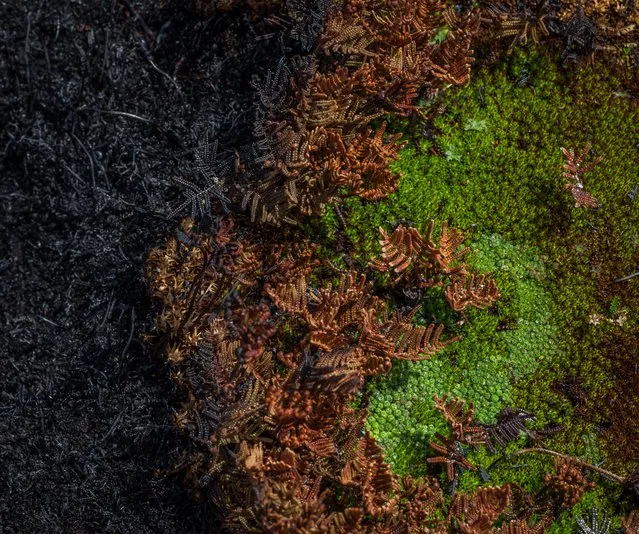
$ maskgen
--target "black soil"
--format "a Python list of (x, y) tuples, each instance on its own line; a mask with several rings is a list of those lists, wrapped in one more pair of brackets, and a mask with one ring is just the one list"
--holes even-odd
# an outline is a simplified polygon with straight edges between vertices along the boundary
[(86, 0), (0, 0), (0, 298), (1, 321), (0, 358), (0, 532), (140, 532), (199, 532), (206, 528), (201, 505), (194, 504), (171, 471), (187, 445), (171, 425), (172, 408), (180, 404), (165, 364), (141, 343), (141, 335), (150, 328), (154, 312), (144, 289), (143, 264), (147, 249), (161, 242), (176, 224), (165, 215), (182, 199), (173, 177), (194, 178), (194, 150), (208, 137), (220, 138), (223, 152), (250, 133), (252, 82), (278, 62), (267, 54), (279, 45), (275, 36), (255, 39), (259, 24), (240, 12), (211, 17), (188, 10), (185, 2)]

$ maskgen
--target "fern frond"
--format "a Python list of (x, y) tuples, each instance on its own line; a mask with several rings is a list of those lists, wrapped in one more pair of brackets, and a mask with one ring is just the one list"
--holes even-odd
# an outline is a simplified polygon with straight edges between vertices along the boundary
[(464, 266), (453, 267), (453, 263), (457, 262), (470, 251), (470, 247), (464, 247), (460, 249), (464, 241), (464, 237), (458, 229), (448, 230), (448, 221), (443, 221), (441, 235), (438, 247), (432, 239), (432, 234), (434, 226), (434, 220), (430, 220), (425, 239), (426, 246), (425, 249), (428, 256), (442, 273), (449, 276), (463, 273), (465, 270)]
[(595, 208), (599, 205), (597, 199), (584, 189), (583, 182), (584, 175), (595, 167), (603, 160), (603, 156), (600, 156), (588, 164), (584, 164), (584, 160), (590, 151), (592, 145), (588, 142), (581, 154), (575, 155), (574, 148), (567, 149), (561, 146), (561, 151), (565, 158), (562, 176), (569, 182), (563, 186), (570, 190), (575, 202), (575, 207), (588, 207)]
[(577, 518), (576, 521), (580, 534), (608, 534), (611, 524), (604, 510), (602, 519), (599, 518), (598, 510), (595, 506), (592, 510), (590, 525), (582, 517)]
[(341, 13), (337, 13), (331, 16), (327, 22), (324, 32), (320, 40), (321, 46), (325, 52), (338, 52), (343, 54), (367, 57), (371, 57), (375, 54), (367, 49), (375, 39), (369, 34), (363, 26), (353, 24), (352, 19), (346, 19)]
[(190, 181), (180, 177), (174, 177), (175, 181), (185, 187), (184, 195), (188, 198), (169, 213), (169, 218), (175, 217), (190, 205), (190, 217), (194, 219), (211, 214), (211, 202), (214, 198), (219, 201), (225, 213), (229, 212), (227, 204), (231, 202), (224, 194), (225, 182), (228, 178), (231, 167), (230, 162), (218, 159), (217, 154), (218, 141), (216, 139), (212, 144), (206, 143), (195, 152), (196, 168), (205, 178), (205, 185), (201, 187)]
[(497, 286), (494, 280), (484, 275), (478, 275), (472, 274), (466, 277), (454, 277), (451, 284), (444, 289), (444, 294), (452, 309), (459, 312), (464, 310), (469, 307), (474, 307), (478, 309), (483, 309), (492, 305), (500, 296)]
[(510, 484), (498, 487), (493, 486), (478, 489), (473, 494), (455, 494), (449, 512), (449, 520), (454, 517), (459, 525), (461, 530), (465, 532), (490, 532), (495, 522), (506, 510), (512, 500), (512, 489)]
[(418, 230), (414, 228), (406, 227), (400, 224), (393, 232), (390, 237), (382, 227), (378, 228), (382, 236), (379, 242), (382, 248), (382, 260), (372, 260), (369, 264), (369, 266), (381, 272), (385, 272), (392, 270), (395, 274), (399, 275), (395, 280), (399, 280), (404, 272), (410, 268), (422, 253), (424, 246), (424, 242)]
[(427, 359), (434, 354), (449, 344), (457, 340), (458, 336), (442, 341), (439, 338), (444, 328), (444, 324), (423, 326), (406, 323), (395, 317), (390, 321), (381, 327), (381, 331), (387, 336), (393, 346), (392, 357), (398, 359), (404, 359), (413, 361), (417, 361)]

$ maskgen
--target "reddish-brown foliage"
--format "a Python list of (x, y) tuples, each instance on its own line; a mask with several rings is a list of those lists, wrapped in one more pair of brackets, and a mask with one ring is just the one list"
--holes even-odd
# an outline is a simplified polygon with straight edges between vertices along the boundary
[[(478, 28), (478, 17), (471, 13), (466, 17), (453, 17), (438, 0), (383, 2), (369, 0), (360, 2), (348, 2), (342, 7), (328, 11), (319, 43), (323, 62), (311, 62), (298, 72), (290, 72), (291, 84), (282, 83), (287, 71), (276, 72), (259, 91), (258, 102), (264, 111), (255, 128), (258, 157), (244, 169), (256, 182), (244, 187), (242, 205), (250, 210), (252, 220), (271, 223), (294, 222), (302, 216), (321, 213), (326, 205), (349, 195), (357, 195), (367, 199), (381, 199), (396, 189), (398, 176), (388, 169), (388, 164), (396, 158), (400, 147), (398, 134), (385, 135), (385, 123), (374, 132), (368, 124), (385, 113), (408, 114), (415, 112), (414, 103), (422, 90), (426, 90), (433, 96), (444, 84), (461, 84), (468, 81), (472, 59), (470, 43)], [(449, 35), (440, 45), (431, 42), (435, 32), (447, 23), (451, 27)]]
[(575, 155), (574, 149), (566, 149), (562, 147), (561, 150), (565, 158), (563, 177), (568, 181), (564, 187), (570, 190), (575, 202), (575, 207), (589, 207), (594, 208), (598, 207), (598, 201), (589, 193), (584, 189), (583, 182), (584, 175), (591, 170), (602, 161), (603, 156), (600, 156), (593, 161), (587, 164), (582, 163), (592, 147), (588, 143), (580, 155)]
[[(439, 485), (432, 479), (397, 478), (384, 460), (383, 450), (363, 428), (368, 414), (362, 388), (366, 377), (388, 373), (394, 359), (424, 359), (451, 341), (440, 341), (441, 327), (412, 325), (413, 313), (390, 312), (362, 273), (347, 270), (318, 288), (316, 278), (324, 273), (311, 245), (275, 245), (264, 235), (250, 239), (236, 232), (232, 219), (219, 218), (208, 236), (195, 232), (191, 221), (184, 222), (177, 238), (152, 251), (146, 264), (153, 294), (162, 301), (163, 311), (158, 321), (159, 347), (171, 361), (175, 379), (186, 393), (184, 406), (176, 415), (176, 424), (190, 435), (195, 448), (183, 466), (186, 481), (222, 513), (227, 531), (257, 532), (445, 532), (445, 524), (430, 517), (437, 510), (445, 510)], [(430, 444), (439, 455), (428, 459), (429, 463), (445, 462), (449, 478), (455, 479), (455, 468), (475, 469), (465, 458), (461, 447), (485, 443), (485, 429), (473, 423), (473, 406), (447, 396), (434, 401), (452, 428), (452, 440), (438, 434), (438, 442)], [(457, 498), (448, 522), (469, 529), (492, 522), (498, 490), (492, 489)], [(449, 265), (459, 243), (453, 238), (449, 247), (437, 247), (441, 265)]]
[(439, 286), (448, 283), (444, 291), (444, 295), (453, 309), (460, 312), (469, 307), (482, 308), (491, 306), (500, 296), (495, 282), (487, 276), (470, 273), (460, 260), (469, 252), (468, 247), (462, 247), (464, 239), (460, 231), (456, 229), (448, 230), (447, 221), (443, 223), (441, 236), (437, 245), (431, 238), (435, 222), (431, 220), (424, 238), (417, 229), (398, 225), (390, 236), (380, 227), (381, 239), (382, 259), (370, 261), (370, 267), (382, 272), (393, 272), (396, 276), (393, 283), (401, 281), (410, 287), (417, 288)]
[(557, 458), (555, 462), (556, 473), (553, 475), (547, 474), (545, 477), (545, 482), (558, 505), (563, 508), (569, 508), (578, 503), (585, 492), (595, 486), (594, 483), (586, 479), (581, 469), (573, 462), (569, 459), (561, 458)]

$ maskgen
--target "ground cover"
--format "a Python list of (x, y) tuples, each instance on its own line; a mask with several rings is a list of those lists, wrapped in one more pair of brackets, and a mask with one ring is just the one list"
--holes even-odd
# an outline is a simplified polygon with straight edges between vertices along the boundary
[[(263, 128), (264, 109), (280, 103), (293, 73), (303, 82), (315, 63), (325, 69), (325, 54), (334, 54), (352, 69), (370, 58), (370, 41), (350, 18), (334, 20), (320, 36), (329, 2), (127, 0), (100, 2), (5, 3), (0, 38), (0, 108), (3, 112), (0, 195), (6, 208), (0, 217), (1, 330), (0, 369), (4, 378), (0, 406), (0, 530), (10, 532), (216, 532), (225, 509), (214, 480), (231, 481), (228, 496), (250, 486), (236, 501), (251, 514), (245, 495), (262, 494), (249, 461), (272, 436), (228, 446), (231, 469), (217, 477), (206, 470), (215, 459), (215, 441), (205, 429), (218, 427), (217, 413), (192, 404), (194, 423), (179, 416), (188, 396), (147, 335), (162, 310), (150, 304), (142, 279), (144, 257), (176, 224), (165, 216), (190, 204), (205, 229), (209, 210), (222, 214), (224, 195), (194, 195), (211, 167), (237, 186), (239, 174), (249, 181), (273, 175), (273, 161), (246, 169), (275, 147), (286, 187), (270, 197), (272, 208), (285, 198), (301, 213), (320, 212), (326, 196), (290, 187), (300, 167), (291, 164), (291, 146)], [(371, 400), (370, 429), (381, 439), (396, 470), (426, 471), (429, 435), (446, 428), (429, 399), (448, 390), (477, 402), (477, 418), (489, 422), (504, 404), (530, 406), (539, 416), (538, 427), (558, 422), (568, 427), (549, 444), (626, 475), (634, 469), (637, 410), (631, 392), (636, 382), (636, 278), (625, 278), (634, 272), (636, 151), (631, 150), (634, 93), (602, 71), (570, 86), (581, 111), (539, 126), (550, 102), (561, 117), (573, 108), (567, 90), (540, 90), (568, 84), (564, 73), (523, 56), (504, 69), (506, 82), (487, 72), (470, 91), (451, 94), (448, 111), (396, 165), (415, 186), (404, 206), (384, 213), (402, 194), (372, 206), (385, 216), (370, 227), (363, 210), (348, 202), (343, 211), (352, 240), (329, 237), (339, 223), (327, 219), (319, 249), (343, 268), (338, 252), (350, 250), (356, 267), (363, 267), (377, 249), (377, 223), (388, 229), (411, 216), (422, 231), (431, 215), (440, 223), (446, 216), (469, 237), (474, 269), (494, 271), (503, 297), (491, 310), (453, 314), (438, 291), (429, 292), (417, 321), (428, 325), (433, 317), (464, 338), (430, 361), (412, 367), (396, 361), (390, 387), (381, 380)], [(396, 480), (387, 476), (382, 454), (368, 436), (357, 441), (382, 483), (362, 485), (362, 465), (339, 464), (354, 453), (352, 436), (360, 436), (359, 416), (337, 441), (336, 470), (310, 479), (299, 462), (298, 488), (273, 499), (289, 519), (313, 522), (313, 513), (299, 513), (299, 490), (320, 515), (336, 511), (366, 495), (366, 519), (375, 531), (394, 518), (378, 506), (392, 500)], [(572, 7), (562, 13), (571, 23), (559, 26), (547, 12), (532, 21), (529, 7), (518, 3), (484, 13), (480, 32), (487, 41), (537, 41), (546, 23), (568, 60), (592, 53), (594, 26)], [(404, 41), (379, 40), (389, 72), (388, 88), (363, 91), (378, 101), (396, 100), (394, 111), (410, 113), (413, 96), (433, 94), (432, 78), (418, 91), (424, 79), (416, 75), (403, 103), (397, 99), (396, 75), (407, 81), (405, 69), (430, 64), (430, 45), (455, 34), (448, 27), (412, 48)], [(599, 211), (577, 210), (555, 171), (562, 154), (538, 156), (553, 144), (582, 148), (589, 139), (605, 160), (586, 176), (586, 188), (603, 204)], [(468, 460), (483, 467), (491, 480), (467, 472), (460, 477), (457, 496), (480, 485), (516, 481), (535, 491), (552, 467), (552, 458), (532, 456), (498, 464), (483, 450), (468, 451)], [(357, 387), (361, 369), (305, 353), (299, 372), (304, 377), (315, 363), (316, 390)], [(439, 488), (401, 479), (403, 496), (393, 511), (421, 527)], [(435, 78), (466, 82), (471, 25), (438, 60), (446, 60)], [(283, 306), (271, 305), (283, 334), (273, 342), (274, 354), (300, 342), (301, 320), (281, 320)], [(610, 506), (619, 496), (618, 486), (599, 483), (573, 514)], [(601, 26), (620, 42), (632, 41), (631, 4), (617, 7), (616, 23)], [(266, 316), (264, 339), (273, 325), (261, 307), (244, 308), (236, 302), (236, 316), (224, 307), (233, 338), (236, 323)], [(240, 238), (257, 238), (263, 225), (251, 225), (238, 202), (231, 208), (241, 229)], [(331, 264), (309, 278), (311, 294), (336, 272)], [(363, 158), (355, 150), (344, 167), (356, 184)], [(510, 146), (510, 116), (525, 117), (535, 110)], [(396, 17), (368, 11), (369, 21), (397, 30)], [(305, 238), (289, 229), (268, 233), (298, 243)], [(454, 27), (467, 11), (456, 6), (445, 14)], [(373, 161), (389, 187), (394, 183), (382, 159)], [(384, 139), (381, 120), (373, 122), (372, 145)], [(574, 519), (566, 513), (553, 529), (573, 530)], [(291, 451), (265, 452), (291, 467)], [(205, 369), (193, 350), (193, 384)], [(332, 436), (337, 417), (316, 419)], [(513, 91), (532, 96), (519, 106), (508, 99)], [(308, 123), (323, 122), (321, 97)], [(176, 479), (208, 504), (193, 504)], [(299, 127), (296, 95), (287, 120)], [(500, 164), (487, 156), (482, 140), (489, 139)], [(188, 234), (178, 232), (181, 250), (194, 244)], [(425, 188), (423, 168), (439, 170)], [(348, 2), (351, 16), (366, 3)], [(287, 407), (267, 403), (285, 419)], [(410, 381), (412, 400), (399, 395)], [(404, 126), (391, 117), (387, 132)], [(345, 333), (351, 341), (361, 333), (349, 328)], [(623, 49), (629, 66), (634, 48)], [(545, 178), (534, 187), (537, 167)], [(380, 197), (369, 190), (359, 190), (369, 199)], [(533, 129), (540, 138), (528, 148)], [(356, 509), (345, 515), (357, 522)]]
[[(625, 89), (623, 80), (600, 65), (573, 72), (559, 68), (556, 61), (544, 54), (517, 52), (490, 72), (481, 72), (467, 85), (444, 96), (445, 112), (435, 120), (434, 127), (405, 150), (393, 168), (403, 174), (398, 191), (379, 204), (364, 203), (356, 199), (347, 201), (342, 211), (348, 216), (347, 232), (353, 247), (352, 260), (365, 264), (379, 254), (378, 227), (392, 228), (399, 221), (408, 221), (423, 231), (431, 218), (447, 221), (464, 232), (474, 253), (470, 263), (481, 271), (492, 271), (503, 296), (490, 312), (469, 312), (465, 318), (446, 312), (434, 294), (419, 312), (427, 322), (434, 317), (464, 339), (449, 346), (428, 361), (394, 367), (388, 382), (375, 386), (368, 426), (384, 447), (392, 466), (400, 472), (424, 472), (423, 460), (434, 433), (446, 429), (431, 398), (447, 392), (475, 402), (478, 420), (489, 424), (504, 406), (516, 406), (535, 413), (538, 427), (561, 425), (564, 429), (551, 441), (554, 448), (604, 466), (625, 475), (636, 469), (636, 439), (627, 424), (635, 409), (621, 389), (635, 373), (628, 362), (638, 356), (636, 311), (639, 293), (635, 279), (616, 281), (636, 271), (639, 254), (639, 203), (636, 199), (639, 162), (639, 111)], [(584, 176), (584, 187), (600, 202), (597, 209), (577, 207), (561, 176), (565, 159), (560, 147), (573, 147), (580, 151), (589, 143), (593, 144), (584, 164), (602, 155), (603, 161)], [(490, 470), (490, 482), (473, 473), (460, 482), (464, 488), (516, 479), (533, 490), (553, 463), (551, 458), (521, 458)], [(597, 489), (570, 513), (577, 516), (594, 503), (613, 511), (619, 499), (619, 491), (603, 482), (603, 489)], [(339, 222), (331, 213), (324, 220), (324, 230), (329, 239)], [(475, 452), (479, 465), (488, 469), (496, 457)], [(511, 469), (514, 464), (525, 465), (526, 469)]]

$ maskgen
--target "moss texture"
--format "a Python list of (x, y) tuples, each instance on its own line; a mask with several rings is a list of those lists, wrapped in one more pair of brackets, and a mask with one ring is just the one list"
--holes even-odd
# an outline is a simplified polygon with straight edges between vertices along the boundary
[[(386, 201), (374, 204), (352, 199), (345, 203), (353, 260), (365, 263), (379, 252), (377, 227), (392, 229), (397, 222), (409, 220), (423, 232), (431, 217), (462, 229), (474, 253), (470, 263), (479, 270), (493, 272), (503, 297), (492, 310), (469, 313), (461, 326), (457, 315), (445, 310), (438, 293), (427, 299), (419, 318), (428, 323), (433, 317), (464, 337), (428, 362), (396, 366), (387, 382), (374, 386), (369, 427), (385, 448), (396, 471), (422, 472), (430, 438), (446, 427), (434, 408), (431, 395), (449, 392), (476, 403), (478, 419), (489, 423), (503, 406), (518, 406), (536, 413), (539, 425), (562, 424), (566, 429), (550, 442), (552, 447), (594, 463), (608, 457), (605, 466), (623, 475), (638, 467), (633, 435), (627, 424), (639, 407), (621, 403), (629, 358), (639, 358), (638, 342), (639, 278), (614, 282), (636, 271), (639, 261), (639, 110), (624, 88), (624, 81), (600, 65), (575, 72), (562, 72), (549, 56), (518, 52), (491, 72), (481, 72), (469, 85), (445, 95), (445, 113), (435, 120), (435, 137), (414, 139), (393, 167), (403, 174), (398, 191)], [(600, 201), (599, 209), (576, 208), (569, 191), (563, 188), (561, 146), (581, 151), (588, 142), (593, 143), (587, 162), (602, 154), (604, 161), (585, 176), (584, 187)], [(491, 483), (514, 480), (534, 488), (552, 468), (551, 459), (528, 457), (506, 462), (490, 471)], [(594, 504), (614, 512), (620, 491), (599, 478), (600, 484), (574, 512), (566, 513), (565, 526), (555, 525), (553, 532), (564, 532), (570, 518)], [(330, 242), (339, 220), (330, 212), (324, 219), (322, 233)], [(477, 474), (467, 473), (460, 483), (469, 489), (482, 481)], [(474, 453), (479, 466), (486, 468), (496, 459), (485, 453)], [(630, 410), (627, 419), (612, 414), (616, 411)], [(513, 464), (526, 464), (526, 469), (512, 469)]]
[(516, 379), (533, 373), (539, 360), (553, 360), (555, 327), (551, 321), (550, 300), (540, 283), (544, 276), (543, 266), (534, 253), (511, 244), (494, 235), (481, 238), (471, 246), (475, 252), (471, 264), (483, 272), (492, 272), (500, 288), (502, 297), (494, 313), (474, 312), (468, 314), (468, 323), (460, 326), (450, 322), (451, 314), (445, 312), (435, 291), (423, 309), (419, 319), (426, 323), (433, 316), (440, 320), (448, 319), (450, 330), (458, 331), (463, 337), (428, 361), (397, 366), (389, 381), (380, 384), (371, 400), (371, 414), (369, 425), (388, 452), (389, 459), (396, 469), (406, 470), (423, 462), (424, 446), (435, 431), (444, 432), (445, 424), (433, 406), (432, 397), (450, 392), (459, 397), (474, 400), (476, 407), (476, 417), (483, 422), (491, 422), (502, 407), (513, 403), (513, 384)]

